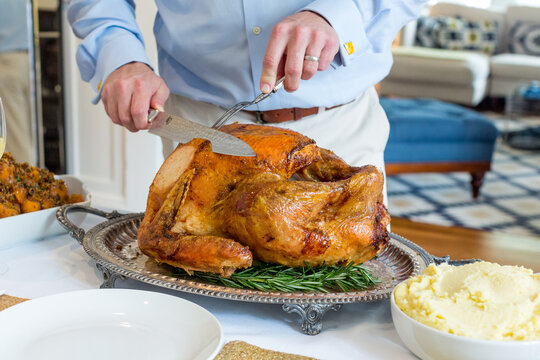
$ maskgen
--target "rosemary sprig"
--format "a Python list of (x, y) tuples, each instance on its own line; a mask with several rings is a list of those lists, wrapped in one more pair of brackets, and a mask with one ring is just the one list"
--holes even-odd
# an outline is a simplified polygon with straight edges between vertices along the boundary
[[(323, 265), (315, 268), (308, 264), (304, 267), (292, 268), (287, 266), (257, 262), (252, 266), (246, 269), (237, 271), (227, 278), (214, 274), (195, 271), (191, 277), (198, 278), (212, 284), (218, 284), (241, 289), (250, 289), (264, 291), (299, 292), (320, 292), (327, 293), (337, 291), (347, 292), (348, 291), (363, 290), (373, 286), (380, 281), (361, 265)], [(178, 268), (174, 268), (173, 273), (178, 276), (189, 277), (188, 273)]]

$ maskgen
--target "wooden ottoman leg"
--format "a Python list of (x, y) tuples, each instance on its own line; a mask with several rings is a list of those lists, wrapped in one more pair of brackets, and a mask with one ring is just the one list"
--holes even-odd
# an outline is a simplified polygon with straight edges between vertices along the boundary
[(482, 186), (484, 178), (486, 172), (471, 172), (471, 181), (472, 195), (474, 199), (477, 199), (479, 195), (480, 191), (480, 187)]

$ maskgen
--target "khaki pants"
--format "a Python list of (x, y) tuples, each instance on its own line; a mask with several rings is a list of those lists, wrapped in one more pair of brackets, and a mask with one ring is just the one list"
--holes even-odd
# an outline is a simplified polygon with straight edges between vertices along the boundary
[[(364, 165), (376, 165), (384, 174), (384, 152), (389, 132), (389, 124), (386, 115), (379, 102), (378, 95), (373, 87), (354, 101), (334, 109), (325, 111), (321, 109), (318, 114), (306, 117), (301, 120), (269, 125), (290, 129), (298, 132), (315, 140), (318, 146), (331, 150), (351, 165), (359, 166)], [(166, 111), (211, 127), (226, 110), (216, 105), (197, 101), (171, 94), (165, 105)], [(245, 112), (240, 112), (227, 123), (256, 123), (255, 115)], [(167, 139), (163, 138), (163, 151), (165, 158), (175, 149), (176, 144)], [(385, 183), (384, 195), (386, 204), (386, 185)]]
[(6, 137), (6, 151), (11, 152), (17, 162), (28, 162), (34, 166), (36, 163), (36, 150), (33, 139), (33, 132), (30, 97), (30, 83), (29, 60), (28, 52), (14, 52), (0, 53), (0, 95), (4, 106), (7, 132)]

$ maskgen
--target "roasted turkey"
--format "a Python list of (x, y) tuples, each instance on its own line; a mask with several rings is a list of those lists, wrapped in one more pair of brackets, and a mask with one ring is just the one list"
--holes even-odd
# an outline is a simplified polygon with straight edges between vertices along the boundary
[(251, 266), (253, 259), (295, 267), (299, 266), (344, 263), (362, 263), (372, 258), (383, 249), (389, 238), (387, 230), (390, 218), (382, 202), (383, 176), (374, 166), (351, 167), (330, 151), (317, 147), (314, 141), (296, 132), (270, 126), (233, 124), (225, 126), (221, 130), (244, 140), (254, 151), (257, 157), (238, 157), (213, 153), (209, 140), (195, 139), (178, 147), (164, 162), (150, 187), (145, 215), (138, 232), (138, 241), (141, 251), (156, 260), (189, 271), (203, 271), (229, 276), (237, 269)]

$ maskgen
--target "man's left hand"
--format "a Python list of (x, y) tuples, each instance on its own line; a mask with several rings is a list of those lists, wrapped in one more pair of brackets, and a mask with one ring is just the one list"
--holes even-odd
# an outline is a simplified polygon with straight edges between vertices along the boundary
[[(263, 61), (263, 67), (260, 82), (261, 91), (267, 93), (272, 90), (277, 79), (285, 75), (284, 87), (287, 91), (292, 92), (298, 90), (300, 79), (308, 80), (318, 71), (322, 71), (328, 68), (339, 49), (339, 40), (336, 32), (322, 16), (310, 11), (302, 11), (284, 19), (274, 27)], [(305, 60), (305, 56), (319, 57), (319, 61)]]

